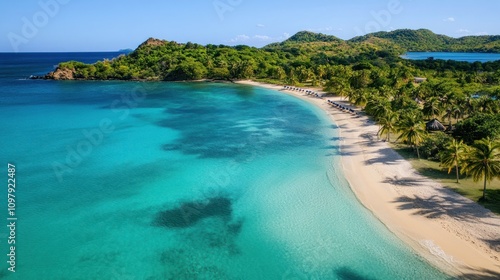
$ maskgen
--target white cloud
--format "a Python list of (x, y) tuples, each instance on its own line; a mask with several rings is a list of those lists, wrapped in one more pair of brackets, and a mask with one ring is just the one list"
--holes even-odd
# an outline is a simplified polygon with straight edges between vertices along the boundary
[(307, 29), (308, 31), (315, 32), (321, 32), (330, 31), (334, 29), (331, 27), (321, 27), (319, 28), (311, 28)]
[(254, 38), (257, 39), (265, 41), (267, 41), (271, 39), (272, 38), (266, 35), (255, 35)]
[(489, 33), (487, 32), (478, 32), (474, 35), (480, 36), (489, 35)]
[(457, 33), (464, 34), (469, 34), (470, 32), (470, 30), (466, 29), (461, 29), (457, 30)]
[(449, 17), (447, 18), (442, 21), (449, 22), (455, 22), (455, 18), (453, 17)]
[(228, 40), (228, 43), (247, 44), (252, 44), (252, 43), (260, 45), (263, 43), (270, 43), (283, 41), (289, 38), (291, 34), (287, 33), (283, 33), (282, 35), (276, 37), (272, 37), (267, 35), (259, 35), (259, 34), (251, 36), (243, 34), (239, 35), (232, 39)]
[(343, 31), (343, 29), (341, 28), (335, 28), (328, 26), (329, 27), (312, 28), (306, 28), (305, 30), (312, 32), (322, 32), (339, 31)]
[(233, 38), (228, 41), (232, 43), (243, 42), (248, 41), (250, 38), (250, 36), (246, 35), (242, 34), (244, 35), (239, 35), (234, 38)]
[(266, 25), (262, 24), (258, 23), (260, 24), (255, 25), (260, 28), (264, 28), (265, 26)]

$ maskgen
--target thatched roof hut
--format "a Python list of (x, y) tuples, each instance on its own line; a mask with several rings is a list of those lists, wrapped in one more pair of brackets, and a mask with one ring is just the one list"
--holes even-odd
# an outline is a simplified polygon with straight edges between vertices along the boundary
[(426, 123), (426, 129), (429, 131), (445, 131), (446, 129), (447, 128), (436, 119), (434, 119)]

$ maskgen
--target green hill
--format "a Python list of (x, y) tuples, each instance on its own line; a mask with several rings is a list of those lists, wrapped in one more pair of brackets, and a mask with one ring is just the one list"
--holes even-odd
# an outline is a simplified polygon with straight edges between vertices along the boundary
[(401, 29), (389, 32), (377, 32), (353, 38), (349, 42), (357, 43), (364, 42), (377, 38), (382, 39), (395, 44), (407, 51), (435, 51), (458, 52), (500, 52), (500, 36), (469, 36), (458, 38), (453, 38), (448, 36), (436, 34), (429, 30), (425, 29), (414, 30), (406, 29)]
[(291, 42), (295, 43), (314, 42), (340, 42), (344, 40), (332, 35), (328, 35), (320, 33), (316, 33), (308, 31), (300, 31), (283, 42), (283, 43), (287, 43)]
[(332, 46), (336, 46), (341, 45), (347, 43), (345, 41), (337, 37), (332, 35), (328, 35), (320, 33), (316, 33), (308, 31), (301, 31), (286, 39), (285, 41), (272, 43), (265, 46), (264, 49), (270, 50), (273, 49), (280, 49), (288, 47), (307, 46), (305, 45), (313, 46), (324, 45)]

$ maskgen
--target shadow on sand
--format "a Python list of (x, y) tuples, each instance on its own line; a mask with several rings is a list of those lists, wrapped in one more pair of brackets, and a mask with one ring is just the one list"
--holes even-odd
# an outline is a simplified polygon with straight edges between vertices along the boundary
[(400, 162), (404, 160), (402, 158), (395, 155), (393, 150), (390, 148), (380, 148), (377, 153), (379, 154), (375, 157), (371, 159), (366, 160), (364, 164), (369, 165), (379, 163), (390, 165), (398, 164)]
[(465, 274), (462, 275), (457, 278), (450, 278), (450, 280), (460, 279), (461, 280), (496, 280), (500, 279), (500, 273), (494, 271), (488, 270), (480, 270), (475, 273), (471, 273)]
[[(477, 222), (477, 218), (485, 218), (495, 216), (490, 211), (479, 205), (457, 194), (450, 190), (444, 189), (436, 189), (440, 194), (429, 197), (421, 197), (417, 195), (413, 198), (406, 196), (399, 197), (392, 203), (397, 203), (400, 210), (411, 210), (416, 211), (412, 214), (423, 216), (431, 219), (438, 218), (442, 216), (448, 216), (455, 219), (464, 220), (471, 222)], [(418, 182), (414, 182), (408, 180), (404, 183), (408, 186), (418, 185)]]

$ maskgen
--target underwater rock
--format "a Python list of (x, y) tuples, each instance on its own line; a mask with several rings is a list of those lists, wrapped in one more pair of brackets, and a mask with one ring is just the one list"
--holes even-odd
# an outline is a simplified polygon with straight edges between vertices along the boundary
[(159, 212), (156, 216), (154, 223), (157, 226), (161, 226), (171, 228), (186, 228), (194, 225), (201, 220), (211, 217), (220, 217), (226, 220), (231, 219), (232, 209), (232, 204), (230, 199), (223, 197), (216, 197), (202, 201), (188, 202), (182, 203), (179, 207)]

